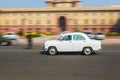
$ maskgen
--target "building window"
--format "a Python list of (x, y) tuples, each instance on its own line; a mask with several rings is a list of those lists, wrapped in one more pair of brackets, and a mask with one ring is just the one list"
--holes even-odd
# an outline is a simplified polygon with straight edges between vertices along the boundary
[(109, 24), (113, 24), (114, 22), (113, 18), (112, 20), (111, 18), (109, 21)]
[(89, 22), (88, 18), (87, 20), (86, 18), (84, 21), (85, 24), (88, 24)]
[(36, 28), (36, 31), (41, 30), (40, 28)]
[(28, 28), (28, 30), (32, 30), (32, 28)]
[(54, 3), (51, 5), (54, 7), (56, 7), (56, 4)]
[(93, 19), (92, 22), (93, 24), (97, 24), (97, 20), (95, 19)]
[(41, 33), (41, 28), (37, 28), (35, 29), (37, 33)]
[(97, 15), (97, 13), (95, 12), (91, 13), (94, 15)]
[(25, 16), (24, 12), (23, 14), (22, 12), (21, 16)]
[(84, 32), (86, 30), (90, 30), (88, 28), (84, 28)]
[(49, 28), (45, 29), (49, 32), (51, 32), (51, 28)]
[(13, 24), (17, 24), (17, 20), (13, 20)]
[(95, 33), (97, 29), (96, 28), (92, 28), (92, 31)]
[(105, 30), (105, 28), (101, 28), (101, 31), (104, 32)]
[(76, 18), (74, 21), (75, 26), (76, 25), (78, 24), (78, 20)]
[(5, 24), (10, 24), (10, 21), (9, 20), (5, 20)]
[(50, 16), (52, 14), (48, 13), (47, 12), (47, 16)]
[(23, 31), (25, 29), (21, 28), (19, 30)]
[(111, 13), (110, 11), (109, 15), (113, 15), (112, 11)]
[(11, 14), (6, 14), (7, 17), (11, 16), (9, 15)]
[(38, 20), (37, 19), (36, 24), (41, 24), (41, 22), (42, 21)]
[(13, 16), (17, 16), (17, 14), (12, 14)]
[(85, 13), (83, 14), (88, 15), (90, 13)]
[(119, 18), (120, 17), (120, 13), (118, 13)]
[(32, 20), (29, 20), (29, 24), (32, 24)]
[(105, 24), (105, 20), (103, 19), (101, 19), (101, 24)]
[(47, 24), (51, 24), (51, 20), (47, 20)]
[(27, 14), (30, 16), (32, 16), (32, 13)]
[(10, 29), (6, 28), (3, 30), (7, 31)]
[(72, 14), (76, 16), (79, 14), (77, 13)]
[(105, 15), (104, 11), (103, 13), (102, 11), (101, 15)]
[(40, 13), (37, 13), (36, 16), (40, 16)]
[(73, 31), (77, 32), (77, 28), (73, 28)]

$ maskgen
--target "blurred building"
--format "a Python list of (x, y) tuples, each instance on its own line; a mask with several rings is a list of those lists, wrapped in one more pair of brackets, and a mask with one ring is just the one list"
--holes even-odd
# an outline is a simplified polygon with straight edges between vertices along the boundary
[(62, 31), (70, 31), (81, 30), (79, 31), (90, 30), (94, 32), (94, 33), (98, 32), (102, 32), (107, 33), (115, 31), (120, 32), (120, 6), (112, 6), (94, 7), (82, 7), (80, 4), (81, 1), (79, 0), (46, 0), (46, 7), (42, 8), (0, 8), (0, 32), (5, 32), (10, 30), (13, 28), (17, 28), (18, 30), (22, 29), (26, 31), (26, 32), (31, 31), (38, 31), (42, 33), (46, 32), (59, 33)]

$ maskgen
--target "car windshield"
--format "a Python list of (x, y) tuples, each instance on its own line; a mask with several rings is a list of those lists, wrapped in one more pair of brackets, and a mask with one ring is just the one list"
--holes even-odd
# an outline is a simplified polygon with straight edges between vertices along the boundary
[(67, 35), (63, 37), (62, 40), (63, 40), (67, 41), (72, 39), (72, 36), (71, 35)]
[(72, 40), (72, 36), (70, 35), (66, 35), (64, 36), (61, 34), (58, 40), (64, 40), (65, 41)]
[(60, 38), (59, 36), (58, 40), (62, 40), (62, 35), (60, 35)]

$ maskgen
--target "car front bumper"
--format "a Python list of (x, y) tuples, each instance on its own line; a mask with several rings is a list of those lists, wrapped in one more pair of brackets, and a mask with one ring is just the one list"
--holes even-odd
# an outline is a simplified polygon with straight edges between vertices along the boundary
[(46, 49), (44, 44), (42, 47), (42, 50), (47, 51), (47, 47)]

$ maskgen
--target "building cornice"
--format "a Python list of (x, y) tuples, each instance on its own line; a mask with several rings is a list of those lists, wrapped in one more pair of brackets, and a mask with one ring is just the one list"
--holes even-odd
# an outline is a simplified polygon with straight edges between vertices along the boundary
[(116, 6), (118, 7), (84, 7), (70, 8), (46, 8), (48, 7), (44, 8), (0, 8), (0, 12), (61, 12), (65, 11), (63, 12), (76, 11), (120, 11), (120, 6)]

